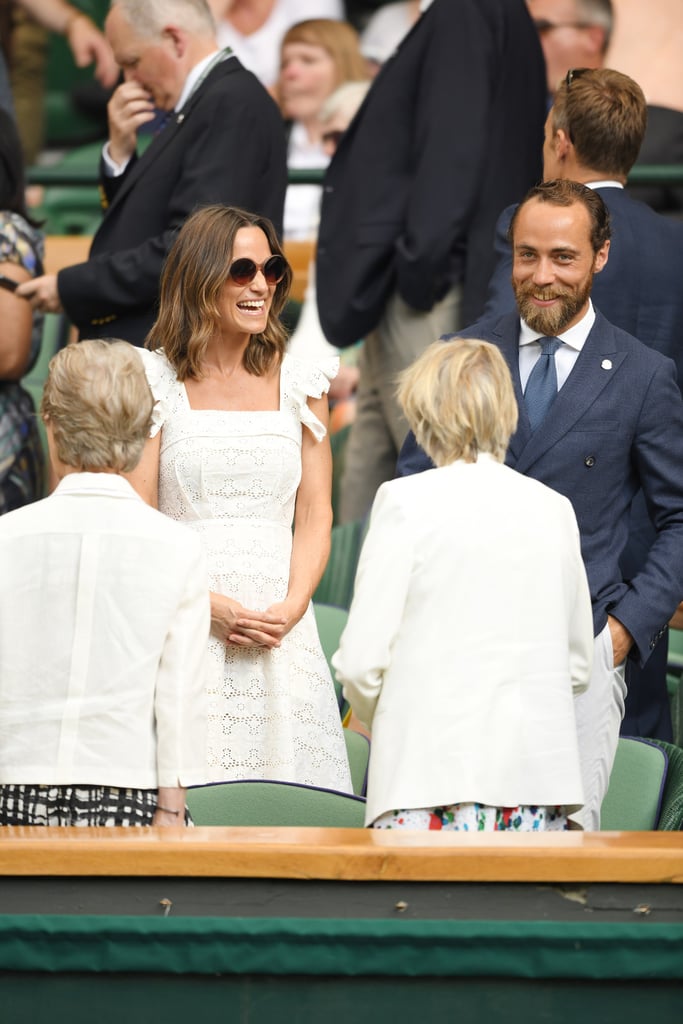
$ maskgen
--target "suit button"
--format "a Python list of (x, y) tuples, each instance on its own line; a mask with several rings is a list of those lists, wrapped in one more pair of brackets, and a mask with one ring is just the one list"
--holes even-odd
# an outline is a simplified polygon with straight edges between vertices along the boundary
[(584, 465), (588, 468), (592, 468), (595, 464), (595, 457), (591, 455), (584, 458)]
[(325, 193), (330, 194), (334, 192), (334, 187), (330, 185), (326, 185), (324, 188)]

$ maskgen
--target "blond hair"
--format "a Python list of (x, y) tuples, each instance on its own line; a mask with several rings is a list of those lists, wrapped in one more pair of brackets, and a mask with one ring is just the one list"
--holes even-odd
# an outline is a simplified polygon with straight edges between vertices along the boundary
[(50, 424), (57, 456), (62, 463), (81, 471), (113, 470), (120, 473), (131, 471), (138, 463), (151, 426), (154, 401), (146, 377), (142, 359), (134, 347), (125, 341), (88, 340), (67, 347), (58, 352), (50, 362), (40, 408), (41, 417)]
[(503, 461), (509, 440), (517, 425), (518, 411), (510, 373), (504, 358), (496, 346), (482, 340), (457, 338), (433, 343), (399, 378), (398, 399), (417, 441), (437, 466), (444, 466), (460, 459), (466, 462), (476, 462), (479, 453), (489, 453), (499, 461)]

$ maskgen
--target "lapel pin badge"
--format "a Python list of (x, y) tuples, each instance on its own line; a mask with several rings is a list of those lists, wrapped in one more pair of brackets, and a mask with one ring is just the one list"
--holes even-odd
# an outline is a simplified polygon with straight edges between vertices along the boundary
[(612, 369), (613, 365), (611, 360), (606, 358), (602, 360), (601, 364), (601, 368), (608, 370)]

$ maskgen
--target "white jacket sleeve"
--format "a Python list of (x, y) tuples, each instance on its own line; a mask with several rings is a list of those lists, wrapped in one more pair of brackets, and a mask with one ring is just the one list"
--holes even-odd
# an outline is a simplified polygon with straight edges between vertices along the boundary
[(188, 572), (178, 607), (167, 636), (158, 670), (155, 698), (155, 711), (157, 742), (157, 781), (159, 786), (168, 787), (199, 785), (206, 782), (207, 698), (207, 649), (210, 625), (209, 586), (205, 557), (198, 541), (196, 546), (188, 544)]
[(354, 595), (347, 624), (332, 662), (337, 678), (343, 684), (344, 694), (360, 721), (371, 727), (384, 676), (391, 664), (395, 639), (400, 631), (413, 564), (413, 542), (400, 504), (395, 497), (395, 481), (379, 488), (373, 507), (368, 533), (363, 546), (356, 577)]
[(576, 695), (585, 691), (588, 687), (592, 667), (594, 648), (592, 605), (586, 572), (581, 553), (579, 531), (572, 505), (568, 502), (568, 517), (567, 534), (573, 543), (572, 556), (575, 569), (574, 578), (575, 589), (573, 607), (570, 612), (569, 635), (570, 672), (573, 692)]

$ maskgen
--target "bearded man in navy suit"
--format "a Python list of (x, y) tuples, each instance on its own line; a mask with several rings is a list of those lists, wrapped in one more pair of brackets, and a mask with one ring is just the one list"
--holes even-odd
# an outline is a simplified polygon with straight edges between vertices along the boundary
[[(611, 243), (609, 262), (593, 283), (593, 300), (609, 321), (676, 362), (679, 387), (683, 387), (683, 289), (679, 283), (683, 258), (683, 222), (657, 214), (648, 206), (632, 198), (623, 187), (643, 142), (647, 121), (646, 99), (639, 85), (630, 77), (610, 69), (580, 69), (569, 73), (558, 89), (545, 126), (544, 179), (569, 178), (597, 190), (610, 211)], [(666, 679), (667, 644), (662, 641), (643, 669), (630, 660), (627, 666), (627, 700), (621, 734), (657, 737), (672, 741), (672, 726)], [(510, 277), (512, 254), (507, 235), (514, 205), (502, 212), (496, 228), (497, 265), (490, 283), (485, 315), (500, 315), (515, 307)], [(622, 557), (622, 571), (631, 577), (645, 561), (654, 536), (641, 495), (634, 504), (627, 547)]]
[[(662, 637), (683, 592), (683, 405), (673, 362), (607, 321), (591, 304), (592, 278), (606, 267), (610, 248), (609, 213), (598, 192), (573, 181), (555, 180), (533, 187), (515, 212), (511, 225), (512, 279), (517, 311), (479, 323), (461, 333), (498, 344), (512, 372), (520, 412), (518, 428), (510, 443), (505, 463), (559, 491), (571, 500), (577, 517), (593, 606), (595, 646), (593, 670), (588, 690), (575, 701), (586, 803), (579, 820), (586, 829), (599, 829), (601, 803), (608, 784), (624, 708), (626, 658), (644, 665)], [(619, 564), (628, 537), (631, 502), (641, 489), (656, 536), (644, 563), (630, 579), (625, 579)], [(537, 397), (531, 405), (531, 381), (544, 358), (552, 384), (548, 408), (540, 417)], [(407, 440), (398, 468), (404, 474), (428, 468), (430, 463), (411, 437)], [(560, 341), (555, 354), (541, 355), (548, 338)], [(538, 622), (539, 644), (543, 643), (543, 622)], [(504, 529), (505, 511), (502, 507), (500, 528)]]

